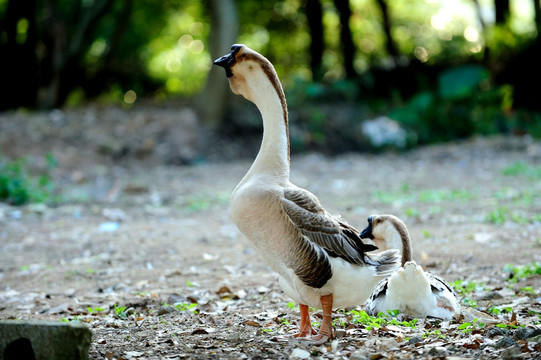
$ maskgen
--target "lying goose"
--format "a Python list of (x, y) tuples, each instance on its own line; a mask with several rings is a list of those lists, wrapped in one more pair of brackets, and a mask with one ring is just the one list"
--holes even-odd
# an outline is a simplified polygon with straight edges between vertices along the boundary
[(377, 285), (366, 306), (368, 314), (372, 315), (389, 310), (397, 310), (415, 317), (435, 317), (450, 320), (459, 307), (455, 294), (449, 284), (443, 279), (425, 271), (412, 260), (410, 238), (405, 224), (398, 218), (392, 215), (373, 215), (368, 218), (368, 227), (362, 231), (361, 238), (369, 238), (375, 241), (382, 240), (390, 247), (402, 249), (402, 267), (388, 278), (383, 280)]
[(285, 96), (280, 82), (273, 66), (265, 57), (243, 45), (233, 45), (230, 53), (216, 60), (214, 64), (224, 67), (232, 91), (255, 103), (260, 111), (263, 121), (263, 137), (261, 147), (253, 164), (233, 192), (231, 199), (231, 212), (233, 220), (240, 230), (252, 243), (271, 268), (279, 274), (281, 289), (300, 305), (300, 332), (293, 336), (305, 338), (316, 334), (311, 325), (308, 307), (322, 308), (323, 316), (319, 333), (309, 340), (322, 344), (332, 337), (331, 315), (333, 307), (344, 307), (362, 304), (370, 295), (375, 285), (385, 276), (393, 272), (399, 265), (398, 251), (394, 250), (372, 255), (366, 253), (378, 248), (362, 242), (358, 230), (324, 210), (315, 195), (292, 184), (289, 179), (290, 165), (288, 122), (288, 114)]

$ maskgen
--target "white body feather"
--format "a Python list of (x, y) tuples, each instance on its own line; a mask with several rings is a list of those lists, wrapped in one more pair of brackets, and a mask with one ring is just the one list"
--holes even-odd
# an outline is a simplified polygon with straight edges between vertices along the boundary
[(320, 308), (320, 296), (333, 293), (333, 307), (341, 308), (359, 305), (364, 303), (368, 298), (379, 281), (383, 278), (382, 274), (377, 274), (375, 267), (369, 266), (360, 266), (354, 265), (340, 258), (332, 258), (331, 263), (333, 274), (332, 278), (321, 289), (317, 289), (307, 286), (289, 269), (287, 276), (280, 276), (279, 284), (284, 292), (295, 301), (300, 304), (305, 304), (314, 308)]
[(403, 313), (416, 317), (433, 317), (450, 320), (455, 312), (459, 307), (458, 301), (455, 296), (449, 289), (449, 285), (443, 280), (425, 271), (413, 261), (409, 261), (387, 279), (383, 280), (377, 287), (366, 306), (369, 313), (373, 315), (390, 310), (398, 310)]

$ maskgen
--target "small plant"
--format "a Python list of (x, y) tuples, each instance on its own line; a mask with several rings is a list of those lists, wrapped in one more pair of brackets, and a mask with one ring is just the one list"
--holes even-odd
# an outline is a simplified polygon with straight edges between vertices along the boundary
[(406, 210), (406, 215), (409, 217), (418, 217), (420, 216), (420, 212), (417, 208), (413, 207), (408, 207)]
[(475, 308), (477, 307), (477, 303), (476, 301), (471, 299), (467, 297), (465, 297), (462, 299), (462, 303), (463, 305)]
[(195, 308), (199, 305), (196, 303), (175, 303), (174, 306), (177, 310), (182, 311), (190, 311), (194, 314), (196, 314), (198, 313), (196, 309)]
[(506, 208), (499, 208), (492, 210), (490, 213), (485, 216), (485, 221), (492, 224), (499, 225), (500, 225), (506, 222), (509, 215), (509, 210)]
[(468, 281), (461, 280), (457, 280), (450, 284), (457, 293), (462, 296), (469, 294), (476, 291), (482, 291), (484, 288), (484, 283), (477, 282), (472, 280)]
[(497, 327), (505, 329), (516, 329), (520, 327), (521, 326), (516, 325), (501, 323), (494, 325)]
[(105, 309), (101, 307), (97, 307), (93, 308), (92, 307), (88, 307), (87, 309), (88, 313), (92, 314), (97, 313), (103, 312)]
[(476, 329), (480, 329), (484, 328), (486, 324), (482, 322), (479, 321), (479, 319), (472, 319), (474, 320), (470, 323), (471, 322), (466, 322), (459, 325), (458, 330), (460, 330), (465, 334), (467, 334), (471, 332)]
[(436, 337), (440, 339), (445, 339), (445, 335), (443, 335), (439, 329), (436, 329), (432, 331), (426, 329), (423, 335), (423, 338)]
[(125, 306), (119, 306), (115, 304), (114, 308), (115, 312), (118, 317), (123, 319), (127, 318), (128, 314), (128, 312)]
[(536, 180), (541, 179), (541, 167), (537, 167), (531, 166), (523, 162), (516, 162), (502, 170), (502, 174), (506, 176), (526, 176), (532, 179), (532, 180)]
[(533, 288), (532, 286), (528, 286), (524, 287), (521, 287), (520, 290), (521, 291), (525, 293), (534, 294), (536, 294), (536, 292)]
[(532, 262), (531, 264), (527, 264), (522, 266), (518, 265), (509, 264), (505, 265), (504, 270), (505, 272), (509, 273), (507, 281), (516, 283), (520, 280), (531, 277), (532, 276), (541, 274), (541, 262)]
[(76, 316), (72, 316), (74, 317), (70, 319), (71, 318), (65, 318), (65, 317), (60, 320), (63, 322), (79, 322), (79, 319), (77, 315), (74, 315)]
[(395, 317), (399, 314), (399, 310), (389, 310), (386, 314), (382, 312), (378, 313), (377, 316), (372, 316), (368, 315), (365, 311), (361, 310), (361, 311), (352, 310), (346, 314), (351, 315), (353, 323), (358, 323), (362, 325), (365, 325), (367, 330), (370, 330), (374, 328), (378, 328), (385, 325), (394, 325), (415, 328), (418, 319), (414, 319), (410, 321), (400, 321)]
[(529, 310), (528, 313), (528, 315), (533, 315), (531, 316), (538, 317), (536, 318), (540, 321), (534, 321), (533, 325), (540, 325), (541, 323), (541, 312), (538, 312), (534, 310)]
[(52, 194), (54, 190), (54, 186), (48, 171), (56, 165), (56, 160), (49, 153), (46, 157), (48, 168), (44, 173), (37, 176), (30, 175), (25, 159), (20, 159), (9, 162), (0, 157), (0, 200), (12, 205), (22, 205), (33, 202), (37, 203), (51, 200)]
[(298, 306), (296, 302), (288, 302), (288, 304), (287, 305), (290, 310), (298, 310)]
[(498, 316), (498, 315), (506, 313), (512, 313), (513, 309), (512, 307), (502, 307), (492, 306), (487, 309), (487, 311), (488, 313), (494, 315)]

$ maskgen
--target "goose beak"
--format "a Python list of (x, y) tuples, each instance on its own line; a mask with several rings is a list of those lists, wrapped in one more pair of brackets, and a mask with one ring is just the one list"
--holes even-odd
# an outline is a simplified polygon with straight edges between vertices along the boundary
[(238, 45), (236, 44), (231, 47), (231, 53), (223, 56), (217, 59), (212, 63), (216, 65), (222, 67), (225, 69), (226, 75), (228, 78), (233, 76), (233, 74), (231, 70), (231, 66), (236, 62), (235, 56), (244, 45)]
[(363, 239), (367, 238), (372, 239), (374, 239), (374, 237), (372, 233), (372, 227), (373, 226), (369, 225), (360, 233), (360, 238)]
[(373, 240), (374, 238), (373, 234), (372, 233), (372, 217), (371, 215), (368, 219), (368, 226), (361, 232), (360, 237), (361, 239), (368, 238)]

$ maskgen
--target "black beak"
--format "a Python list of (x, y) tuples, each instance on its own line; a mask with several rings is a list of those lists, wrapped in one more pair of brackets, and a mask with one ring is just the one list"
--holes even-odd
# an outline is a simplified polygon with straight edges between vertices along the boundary
[(371, 215), (368, 219), (368, 225), (360, 234), (360, 238), (363, 239), (365, 238), (374, 239), (374, 237), (372, 233), (372, 221), (373, 219)]
[(235, 56), (238, 52), (244, 45), (240, 45), (236, 44), (231, 47), (231, 53), (223, 56), (217, 59), (213, 62), (215, 65), (223, 67), (225, 69), (226, 75), (228, 78), (233, 76), (233, 74), (231, 70), (231, 66), (235, 63)]

